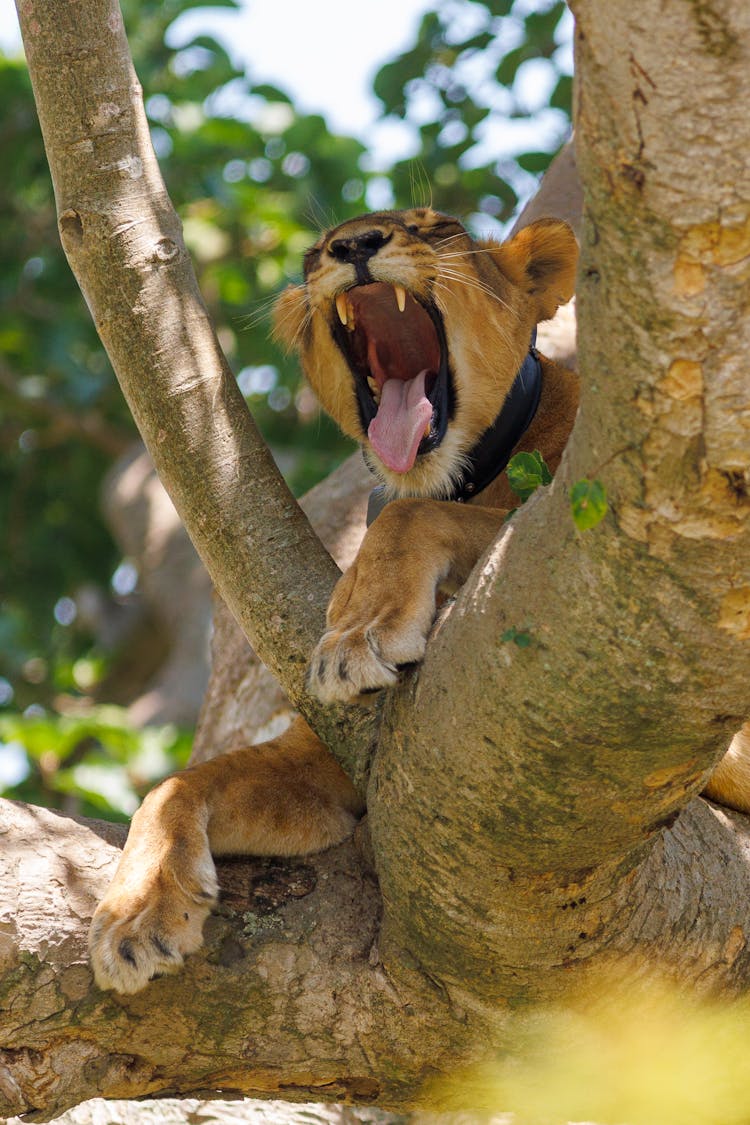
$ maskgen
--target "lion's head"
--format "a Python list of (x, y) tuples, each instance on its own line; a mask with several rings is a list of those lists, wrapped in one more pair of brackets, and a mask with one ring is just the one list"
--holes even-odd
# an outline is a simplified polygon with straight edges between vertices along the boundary
[(344, 223), (322, 235), (305, 256), (303, 284), (286, 289), (275, 308), (275, 334), (287, 347), (298, 350), (305, 372), (321, 403), (345, 432), (362, 444), (369, 464), (396, 495), (446, 495), (460, 474), (464, 457), (495, 419), (527, 352), (532, 329), (573, 295), (578, 247), (570, 227), (559, 220), (545, 219), (526, 227), (504, 244), (473, 240), (458, 221), (425, 207), (406, 211), (372, 213)]

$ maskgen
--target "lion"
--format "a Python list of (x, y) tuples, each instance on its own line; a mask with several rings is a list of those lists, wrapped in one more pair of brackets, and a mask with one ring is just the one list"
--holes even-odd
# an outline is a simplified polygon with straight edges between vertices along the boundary
[[(351, 701), (398, 683), (400, 667), (422, 659), (439, 596), (459, 588), (497, 532), (515, 499), (502, 472), (513, 452), (539, 450), (553, 472), (559, 463), (578, 405), (578, 377), (536, 353), (533, 330), (574, 294), (578, 244), (569, 225), (556, 219), (538, 220), (504, 243), (474, 241), (457, 220), (428, 208), (365, 215), (327, 231), (304, 256), (304, 281), (281, 294), (275, 310), (275, 334), (282, 344), (298, 353), (305, 373), (322, 405), (344, 431), (358, 441), (380, 485), (371, 523), (355, 561), (336, 586), (328, 608), (326, 630), (310, 660), (307, 686), (324, 702)], [(142, 989), (153, 976), (173, 971), (201, 945), (203, 923), (218, 898), (213, 854), (302, 855), (325, 849), (348, 837), (364, 809), (353, 785), (308, 725), (299, 717), (281, 737), (188, 768), (156, 786), (136, 813), (116, 874), (92, 921), (89, 947), (98, 986), (128, 994)]]
[[(422, 659), (439, 598), (460, 588), (516, 503), (504, 470), (512, 454), (539, 450), (551, 472), (559, 465), (579, 404), (578, 376), (536, 352), (534, 329), (573, 296), (578, 254), (574, 233), (565, 221), (549, 218), (535, 221), (503, 243), (474, 240), (456, 219), (426, 207), (366, 214), (325, 232), (304, 256), (304, 281), (284, 291), (275, 308), (275, 336), (297, 355), (318, 399), (344, 432), (358, 441), (378, 483), (371, 499), (371, 521), (354, 563), (336, 585), (327, 610), (327, 627), (308, 664), (308, 689), (324, 702), (353, 702), (398, 683), (401, 669)], [(295, 856), (321, 851), (346, 839), (365, 810), (350, 780), (304, 720), (299, 717), (281, 737), (189, 767), (155, 787), (136, 814), (115, 876), (92, 921), (89, 947), (98, 986), (128, 994), (142, 989), (152, 977), (174, 970), (201, 945), (203, 924), (218, 898), (213, 856), (245, 854)]]
[(350, 221), (323, 236), (305, 255), (303, 285), (287, 289), (276, 306), (276, 331), (283, 344), (298, 351), (305, 374), (321, 403), (345, 433), (357, 440), (373, 473), (381, 482), (383, 508), (365, 537), (355, 561), (336, 588), (328, 608), (327, 629), (311, 660), (307, 686), (324, 702), (351, 702), (364, 693), (395, 685), (399, 666), (420, 661), (435, 613), (436, 591), (452, 592), (463, 583), (517, 501), (502, 471), (513, 453), (539, 450), (552, 473), (557, 468), (578, 408), (578, 376), (539, 355), (531, 341), (536, 327), (573, 296), (579, 248), (571, 227), (559, 219), (541, 219), (503, 244), (474, 241), (457, 220), (424, 207), (405, 212), (372, 214)]

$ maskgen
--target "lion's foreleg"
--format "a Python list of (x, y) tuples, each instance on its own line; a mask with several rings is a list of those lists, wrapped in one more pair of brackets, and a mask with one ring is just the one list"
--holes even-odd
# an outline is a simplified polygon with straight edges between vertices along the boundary
[(453, 591), (465, 581), (478, 559), (492, 541), (503, 522), (505, 511), (436, 500), (396, 500), (386, 506), (367, 532), (354, 563), (336, 585), (328, 608), (327, 628), (312, 657), (308, 675), (308, 688), (324, 702), (351, 701), (361, 694), (396, 684), (400, 666), (421, 660), (435, 615), (438, 590)]

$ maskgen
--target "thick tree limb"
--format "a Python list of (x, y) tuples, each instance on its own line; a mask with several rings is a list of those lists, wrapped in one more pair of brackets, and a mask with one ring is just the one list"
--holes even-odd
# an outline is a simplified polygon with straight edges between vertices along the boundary
[[(562, 888), (550, 876), (517, 888), (514, 919), (488, 911), (483, 941), (507, 940), (506, 956), (486, 961), (483, 980), (458, 986), (425, 977), (409, 955), (384, 966), (378, 955), (379, 894), (359, 841), (299, 862), (256, 861), (220, 864), (224, 908), (207, 926), (207, 948), (188, 961), (181, 975), (155, 982), (142, 994), (122, 998), (94, 989), (86, 957), (86, 935), (91, 912), (112, 871), (124, 831), (114, 825), (76, 822), (48, 811), (0, 801), (0, 1115), (26, 1114), (41, 1121), (88, 1097), (229, 1093), (300, 1100), (363, 1101), (396, 1108), (430, 1103), (432, 1079), (452, 1073), (491, 1042), (499, 1051), (512, 1050), (507, 1014), (518, 1000), (563, 994), (576, 980), (575, 969), (627, 956), (629, 965), (667, 964), (685, 982), (732, 991), (746, 990), (750, 971), (750, 849), (744, 820), (697, 800), (662, 838), (640, 870), (606, 895), (602, 875)], [(435, 910), (436, 925), (445, 926), (452, 903), (447, 911)], [(498, 1009), (491, 1003), (502, 988), (505, 1003)], [(505, 879), (501, 872), (496, 882), (502, 900)]]
[(223, 909), (207, 926), (207, 949), (177, 977), (153, 983), (147, 991), (129, 999), (95, 990), (86, 958), (87, 922), (113, 870), (125, 832), (115, 825), (76, 822), (48, 811), (2, 801), (0, 805), (0, 954), (2, 1019), (0, 1045), (0, 1117), (29, 1112), (46, 1118), (90, 1096), (135, 1097), (158, 1092), (234, 1092), (295, 1100), (374, 1101), (395, 1105), (412, 1102), (420, 1085), (433, 1073), (447, 1068), (464, 1053), (470, 1038), (463, 1013), (452, 1010), (446, 994), (403, 965), (396, 975), (378, 963), (377, 944), (380, 903), (376, 881), (355, 842), (297, 863), (266, 861), (222, 864)]
[(61, 240), (141, 433), (159, 473), (216, 586), (266, 664), (350, 769), (369, 752), (372, 720), (369, 712), (323, 710), (305, 694), (303, 679), (308, 654), (323, 629), (325, 605), (338, 572), (289, 493), (255, 427), (216, 340), (198, 289), (176, 216), (167, 195), (150, 142), (147, 122), (116, 0), (98, 0), (85, 6), (65, 0), (39, 6), (28, 0), (17, 7), (55, 191)]
[[(519, 897), (534, 900), (533, 885), (543, 874), (553, 887), (603, 879), (611, 889), (614, 863), (623, 874), (641, 861), (646, 843), (698, 790), (750, 710), (750, 382), (744, 357), (750, 348), (750, 171), (737, 154), (750, 144), (746, 106), (750, 92), (750, 13), (745, 5), (724, 3), (708, 30), (694, 5), (620, 2), (606, 6), (579, 0), (577, 145), (586, 188), (582, 274), (578, 302), (583, 405), (567, 454), (552, 486), (525, 506), (490, 550), (431, 643), (418, 679), (392, 702), (386, 721), (397, 735), (381, 745), (371, 786), (371, 824), (390, 932), (429, 966), (452, 964), (458, 979), (496, 959), (529, 964), (525, 932), (516, 925)], [(582, 535), (574, 530), (567, 491), (581, 477), (602, 478), (611, 501), (604, 524)], [(426, 867), (451, 905), (445, 941), (436, 941), (435, 901), (414, 891)], [(498, 926), (495, 939), (487, 937), (487, 903), (492, 902)], [(705, 74), (707, 96), (696, 103), (696, 66)], [(664, 68), (674, 42), (682, 44), (678, 62)], [(527, 648), (513, 644), (514, 630), (531, 637)], [(477, 864), (477, 832), (488, 849)]]

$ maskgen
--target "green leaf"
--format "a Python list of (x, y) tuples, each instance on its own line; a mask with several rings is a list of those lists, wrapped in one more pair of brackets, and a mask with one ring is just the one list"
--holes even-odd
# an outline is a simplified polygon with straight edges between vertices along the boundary
[(249, 92), (273, 103), (280, 103), (292, 104), (292, 100), (288, 94), (278, 86), (268, 83), (261, 83), (252, 86)]
[(521, 154), (517, 156), (517, 162), (522, 169), (534, 174), (538, 174), (545, 171), (551, 162), (552, 154), (547, 152), (536, 151)]
[(569, 75), (561, 75), (555, 87), (550, 96), (549, 103), (551, 107), (562, 110), (569, 116), (571, 115), (573, 84), (573, 78)]
[(493, 33), (488, 31), (483, 31), (473, 36), (460, 44), (459, 49), (462, 55), (466, 51), (484, 50), (493, 42), (495, 37)]
[(510, 487), (519, 497), (523, 504), (538, 487), (549, 484), (553, 478), (539, 451), (533, 453), (525, 452), (518, 453), (510, 459), (506, 470)]
[(570, 491), (570, 500), (572, 516), (577, 528), (582, 531), (592, 528), (602, 521), (608, 510), (608, 505), (605, 488), (601, 481), (584, 478), (578, 481)]

